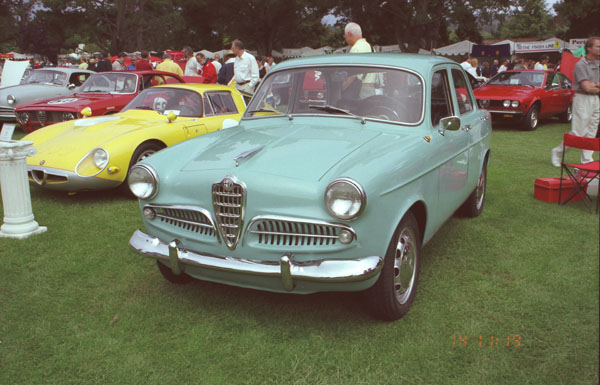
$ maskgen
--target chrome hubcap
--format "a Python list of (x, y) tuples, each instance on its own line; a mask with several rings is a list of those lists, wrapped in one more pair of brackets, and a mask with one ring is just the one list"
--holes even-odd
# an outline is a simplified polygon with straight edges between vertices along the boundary
[(476, 193), (476, 200), (477, 208), (480, 209), (483, 203), (485, 192), (485, 170), (482, 170), (478, 183)]
[(537, 111), (533, 111), (531, 115), (530, 124), (531, 122), (531, 127), (536, 127), (537, 125), (538, 120), (538, 116)]
[(394, 259), (394, 277), (393, 281), (396, 298), (400, 304), (406, 303), (413, 289), (416, 270), (416, 249), (414, 241), (415, 237), (413, 233), (409, 228), (404, 228), (400, 235), (396, 247)]

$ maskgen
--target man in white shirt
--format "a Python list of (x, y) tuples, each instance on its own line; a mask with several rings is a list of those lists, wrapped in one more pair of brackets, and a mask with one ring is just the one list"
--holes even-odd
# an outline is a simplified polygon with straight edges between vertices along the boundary
[(240, 91), (246, 92), (252, 94), (254, 93), (254, 89), (259, 80), (259, 71), (257, 62), (254, 56), (246, 51), (243, 44), (240, 40), (236, 39), (232, 43), (231, 49), (236, 56), (234, 66), (235, 87)]
[(115, 71), (121, 71), (126, 70), (125, 64), (125, 60), (127, 56), (124, 52), (120, 52), (122, 53), (119, 53), (118, 57), (112, 64), (112, 70)]
[(191, 47), (187, 46), (183, 48), (186, 61), (184, 76), (200, 76), (199, 71), (201, 67), (195, 58), (194, 53)]
[(505, 59), (504, 59), (501, 66), (499, 67), (498, 72), (498, 73), (503, 72), (507, 70), (507, 68), (509, 61)]
[(212, 62), (216, 70), (217, 74), (218, 74), (222, 66), (222, 65), (220, 62), (220, 56), (219, 54), (215, 54), (214, 59)]
[(472, 66), (470, 57), (468, 57), (460, 64), (463, 69), (470, 74), (475, 77), (478, 77), (477, 71), (475, 67)]

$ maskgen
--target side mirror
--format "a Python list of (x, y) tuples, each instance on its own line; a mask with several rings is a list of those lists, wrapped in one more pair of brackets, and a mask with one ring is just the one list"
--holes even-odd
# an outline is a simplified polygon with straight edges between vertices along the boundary
[(90, 107), (86, 107), (80, 111), (81, 115), (85, 117), (90, 117), (92, 115), (92, 111)]
[(76, 85), (72, 83), (70, 84), (66, 87), (70, 90), (74, 90), (76, 87)]
[(177, 115), (173, 112), (170, 112), (167, 116), (167, 118), (169, 122), (170, 123), (171, 123), (177, 119)]
[(443, 136), (445, 135), (445, 131), (447, 130), (452, 131), (457, 131), (460, 127), (460, 118), (455, 116), (451, 116), (440, 119), (440, 123), (441, 127), (437, 131)]

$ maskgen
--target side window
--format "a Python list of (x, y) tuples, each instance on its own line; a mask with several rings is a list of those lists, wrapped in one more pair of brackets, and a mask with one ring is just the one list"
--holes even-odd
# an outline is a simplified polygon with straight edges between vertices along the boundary
[(454, 84), (454, 90), (455, 96), (458, 102), (459, 113), (462, 114), (472, 111), (474, 109), (473, 105), (473, 101), (469, 92), (468, 86), (463, 74), (460, 70), (456, 69), (452, 69), (452, 76)]
[(209, 93), (207, 94), (214, 109), (214, 113), (217, 115), (224, 114), (234, 114), (238, 112), (232, 97), (230, 93), (226, 92), (218, 92), (213, 93)]
[(557, 73), (561, 87), (561, 88), (566, 89), (571, 89), (572, 87), (570, 82), (568, 78), (562, 74), (561, 73)]
[(431, 93), (431, 119), (434, 126), (438, 125), (441, 119), (452, 115), (452, 110), (451, 106), (448, 82), (448, 78), (446, 70), (442, 70), (435, 72), (432, 78)]

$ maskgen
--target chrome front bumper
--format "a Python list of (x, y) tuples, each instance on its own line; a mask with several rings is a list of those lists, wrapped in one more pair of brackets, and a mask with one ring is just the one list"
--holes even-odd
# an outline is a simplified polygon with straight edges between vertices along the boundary
[(383, 266), (383, 259), (378, 256), (369, 256), (358, 259), (352, 259), (340, 260), (334, 259), (303, 262), (295, 262), (292, 253), (284, 253), (278, 262), (270, 262), (207, 254), (187, 250), (182, 248), (179, 241), (174, 240), (168, 244), (162, 242), (157, 238), (148, 235), (137, 229), (132, 235), (129, 242), (130, 247), (135, 251), (147, 257), (169, 262), (173, 273), (177, 275), (182, 273), (184, 265), (188, 265), (227, 272), (268, 277), (279, 277), (286, 291), (294, 290), (294, 281), (331, 282), (355, 282), (364, 281), (374, 277), (380, 272)]
[(73, 191), (96, 190), (108, 189), (116, 187), (120, 185), (121, 181), (108, 180), (95, 177), (82, 177), (73, 172), (54, 168), (38, 166), (27, 166), (29, 181), (47, 189), (72, 192)]

